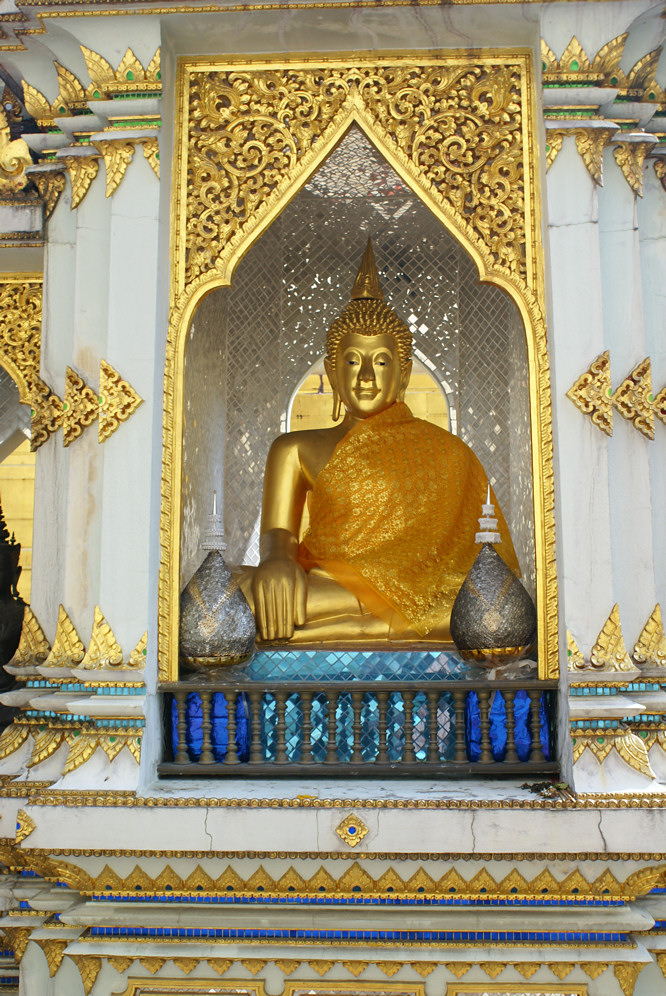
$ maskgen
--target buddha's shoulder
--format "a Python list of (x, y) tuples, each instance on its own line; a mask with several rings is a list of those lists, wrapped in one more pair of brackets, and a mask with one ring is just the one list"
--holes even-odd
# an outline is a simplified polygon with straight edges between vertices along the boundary
[(292, 453), (300, 454), (318, 449), (334, 447), (342, 434), (334, 426), (329, 428), (296, 430), (281, 434), (272, 442), (271, 451), (283, 456)]

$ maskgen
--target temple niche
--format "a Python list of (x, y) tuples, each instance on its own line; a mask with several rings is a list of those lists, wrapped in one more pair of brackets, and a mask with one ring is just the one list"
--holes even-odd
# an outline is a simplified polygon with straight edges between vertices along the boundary
[(201, 561), (200, 543), (214, 490), (222, 494), (228, 563), (253, 565), (258, 562), (259, 520), (264, 467), (270, 443), (280, 432), (300, 427), (289, 421), (295, 396), (308, 375), (321, 369), (326, 330), (348, 300), (365, 241), (371, 235), (386, 300), (413, 332), (415, 369), (410, 402), (420, 417), (428, 417), (424, 400), (416, 395), (435, 386), (443, 396), (435, 419), (461, 437), (481, 460), (507, 519), (527, 589), (535, 596), (535, 569), (528, 370), (525, 334), (517, 307), (499, 287), (480, 283), (475, 262), (403, 181), (359, 128), (353, 125), (331, 155), (241, 259), (230, 287), (215, 288), (200, 303), (192, 320), (185, 351), (181, 550), (180, 579), (182, 588)]

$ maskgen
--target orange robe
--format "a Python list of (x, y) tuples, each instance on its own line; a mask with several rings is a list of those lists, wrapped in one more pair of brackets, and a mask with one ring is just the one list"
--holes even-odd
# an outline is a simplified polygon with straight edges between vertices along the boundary
[[(477, 457), (459, 438), (429, 422), (415, 418), (405, 404), (397, 403), (385, 411), (362, 421), (344, 437), (315, 481), (309, 497), (310, 526), (303, 540), (299, 559), (306, 570), (317, 564), (358, 598), (370, 612), (389, 623), (397, 634), (410, 629), (422, 636), (449, 619), (452, 604), (481, 547), (474, 540), (486, 495), (487, 476)], [(498, 550), (513, 571), (520, 573), (506, 522), (495, 504), (502, 543)]]

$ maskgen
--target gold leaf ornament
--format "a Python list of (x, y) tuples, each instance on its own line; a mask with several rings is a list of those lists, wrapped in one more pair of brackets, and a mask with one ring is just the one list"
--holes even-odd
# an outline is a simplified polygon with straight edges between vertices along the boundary
[(0, 760), (16, 752), (25, 742), (30, 734), (30, 730), (28, 726), (14, 722), (6, 727), (0, 736)]
[(127, 668), (144, 669), (146, 664), (147, 646), (148, 633), (146, 631), (141, 638), (137, 645), (132, 652), (128, 663)]
[(29, 84), (24, 80), (22, 80), (23, 96), (23, 101), (29, 115), (35, 119), (39, 125), (47, 124), (52, 117), (50, 104), (46, 97), (38, 90)]
[(51, 649), (37, 618), (29, 605), (25, 606), (22, 627), (18, 647), (13, 657), (9, 663), (13, 666), (21, 667), (44, 663), (47, 658)]
[(81, 766), (91, 758), (99, 745), (99, 735), (86, 733), (75, 730), (67, 733), (66, 737), (69, 749), (66, 761), (63, 770), (63, 775), (67, 775)]
[(634, 142), (624, 141), (618, 141), (614, 150), (614, 157), (626, 181), (637, 196), (643, 197), (643, 167), (646, 156), (655, 145), (655, 141), (638, 141)]
[(569, 630), (567, 628), (567, 662), (569, 671), (582, 670), (587, 666), (583, 655)]
[(649, 778), (654, 779), (655, 775), (650, 765), (648, 753), (645, 742), (641, 738), (631, 731), (627, 731), (623, 736), (615, 738), (615, 748), (622, 759), (631, 767)]
[(64, 190), (66, 182), (64, 172), (57, 170), (49, 170), (45, 172), (31, 173), (31, 179), (36, 185), (44, 205), (44, 221), (47, 221), (52, 215)]
[(565, 135), (565, 131), (561, 129), (554, 129), (548, 129), (546, 136), (546, 169), (549, 170), (555, 160), (561, 149)]
[(63, 404), (63, 445), (67, 447), (82, 435), (83, 431), (93, 423), (98, 416), (99, 412), (98, 396), (72, 368), (67, 366), (65, 393)]
[(49, 654), (44, 663), (43, 667), (67, 667), (80, 664), (85, 654), (85, 648), (69, 616), (61, 603), (59, 613), (55, 637)]
[(159, 142), (157, 138), (150, 138), (142, 142), (143, 154), (150, 165), (158, 180), (160, 179), (159, 146)]
[(649, 439), (654, 439), (654, 418), (653, 395), (650, 358), (648, 356), (638, 364), (612, 395), (612, 403), (616, 410), (640, 432)]
[(117, 666), (123, 664), (123, 653), (109, 624), (97, 605), (94, 612), (94, 622), (90, 642), (85, 655), (80, 665), (82, 669), (96, 669)]
[(65, 940), (48, 939), (44, 938), (37, 941), (45, 956), (49, 970), (50, 978), (55, 975), (63, 960), (65, 951), (69, 942)]
[(24, 809), (19, 809), (17, 813), (16, 822), (15, 839), (15, 843), (19, 844), (35, 831), (36, 825), (35, 821), (26, 813)]
[(101, 359), (100, 365), (99, 415), (98, 436), (100, 444), (110, 437), (119, 427), (121, 423), (129, 419), (143, 402), (142, 398), (128, 382), (122, 378), (118, 371), (105, 360)]
[(612, 392), (610, 362), (610, 351), (605, 351), (593, 361), (585, 372), (581, 375), (567, 392), (567, 396), (581, 412), (589, 416), (595, 426), (609, 436), (613, 434), (612, 407)]
[(33, 733), (33, 749), (27, 767), (31, 768), (41, 763), (46, 760), (56, 752), (63, 742), (65, 734), (63, 730), (48, 728), (40, 732)]
[(72, 955), (67, 956), (73, 960), (79, 971), (86, 996), (90, 993), (102, 967), (102, 958), (90, 955)]
[(71, 155), (63, 157), (62, 161), (69, 174), (72, 190), (71, 207), (72, 211), (78, 207), (86, 195), (99, 170), (99, 161), (97, 156), (76, 156)]
[(94, 147), (100, 152), (104, 160), (106, 172), (106, 198), (111, 197), (120, 184), (134, 155), (135, 147), (133, 141), (122, 139), (102, 139), (93, 143)]
[(665, 424), (666, 424), (666, 386), (654, 397), (653, 407), (654, 413), (659, 420)]
[(21, 190), (26, 184), (28, 179), (25, 173), (25, 167), (32, 165), (32, 160), (28, 146), (23, 139), (11, 140), (10, 129), (5, 112), (0, 107), (0, 192), (10, 190)]
[(640, 663), (653, 667), (666, 668), (666, 638), (660, 604), (658, 603), (644, 627), (633, 650), (634, 659)]
[(355, 847), (368, 833), (368, 828), (364, 821), (357, 816), (350, 814), (341, 821), (335, 831), (342, 841), (346, 843), (351, 847)]
[(618, 605), (616, 602), (590, 653), (590, 662), (592, 667), (612, 671), (632, 671), (636, 670), (628, 654), (622, 631)]
[(613, 967), (616, 978), (622, 989), (624, 996), (633, 996), (636, 982), (639, 974), (645, 966), (644, 964), (639, 964), (623, 962), (621, 963), (616, 963)]

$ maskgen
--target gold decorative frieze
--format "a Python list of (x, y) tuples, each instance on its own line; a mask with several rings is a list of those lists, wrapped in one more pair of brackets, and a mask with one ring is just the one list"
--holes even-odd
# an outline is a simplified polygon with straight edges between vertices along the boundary
[(583, 654), (579, 649), (570, 631), (567, 629), (566, 633), (567, 637), (567, 650), (568, 670), (572, 671), (584, 669), (586, 664)]
[(133, 142), (126, 139), (100, 139), (93, 144), (103, 157), (106, 171), (106, 198), (111, 197), (120, 184), (134, 155), (135, 148)]
[(141, 744), (141, 731), (134, 730), (130, 732), (126, 729), (108, 729), (103, 733), (96, 731), (66, 731), (65, 738), (69, 746), (69, 751), (61, 774), (66, 775), (80, 767), (88, 761), (100, 747), (111, 763), (123, 749), (127, 748), (138, 764), (140, 760)]
[(666, 638), (660, 605), (658, 602), (644, 627), (634, 647), (633, 654), (635, 660), (650, 667), (657, 667), (662, 668), (666, 667)]
[(37, 273), (13, 273), (0, 276), (0, 362), (10, 375), (18, 387), (20, 401), (31, 406), (32, 425), (31, 447), (33, 451), (43, 444), (60, 425), (62, 417), (62, 403), (40, 376), (41, 333), (42, 315), (42, 275)]
[(654, 439), (654, 413), (650, 358), (648, 356), (638, 364), (610, 397), (614, 408), (640, 432), (649, 439)]
[(613, 154), (616, 161), (625, 179), (633, 191), (639, 196), (643, 197), (643, 166), (647, 155), (656, 143), (652, 141), (620, 141), (616, 143)]
[(9, 663), (13, 666), (22, 667), (45, 663), (51, 648), (39, 623), (30, 606), (25, 605), (21, 634), (16, 652)]
[(123, 421), (127, 420), (138, 408), (144, 401), (134, 389), (106, 360), (102, 359), (100, 365), (99, 412), (98, 434), (99, 442), (103, 442), (113, 434)]
[(99, 170), (99, 162), (97, 156), (68, 155), (63, 157), (62, 161), (69, 174), (72, 188), (71, 207), (72, 211), (78, 207), (87, 193)]
[(19, 809), (17, 813), (16, 822), (15, 843), (19, 844), (36, 830), (36, 823), (23, 809)]
[(26, 166), (32, 165), (32, 160), (28, 146), (22, 138), (11, 140), (9, 124), (4, 110), (0, 107), (0, 194), (21, 191), (28, 181), (25, 171)]
[(160, 179), (159, 146), (158, 138), (146, 139), (142, 144), (144, 156), (149, 163), (158, 180)]
[(59, 613), (55, 637), (49, 654), (44, 663), (43, 667), (70, 667), (81, 664), (85, 653), (85, 648), (72, 622), (62, 603), (59, 608)]
[(611, 437), (613, 432), (612, 411), (612, 392), (610, 362), (610, 354), (608, 350), (597, 357), (585, 372), (581, 375), (567, 392), (567, 396), (576, 406), (583, 413), (590, 416), (592, 423), (607, 435)]
[(99, 410), (98, 396), (72, 368), (68, 366), (66, 373), (66, 382), (63, 406), (63, 445), (67, 447), (82, 435), (83, 431), (93, 423), (98, 416)]
[(350, 814), (336, 827), (336, 834), (346, 843), (351, 847), (355, 847), (368, 833), (368, 828), (364, 821), (356, 815)]
[(108, 667), (115, 667), (123, 663), (123, 653), (109, 624), (97, 605), (94, 612), (94, 620), (90, 643), (80, 666), (83, 669), (96, 669)]
[(621, 68), (621, 62), (628, 33), (623, 33), (605, 44), (592, 59), (574, 35), (559, 59), (543, 39), (541, 43), (543, 82), (548, 85), (568, 86), (585, 84), (619, 90), (619, 95), (658, 106), (664, 101), (664, 93), (655, 78), (661, 48), (643, 55), (626, 74)]
[(55, 169), (42, 172), (31, 173), (30, 179), (35, 183), (38, 190), (44, 206), (44, 222), (50, 218), (54, 211), (64, 190), (66, 182), (64, 172)]
[(628, 654), (622, 631), (618, 604), (615, 604), (590, 653), (590, 663), (592, 667), (612, 671), (635, 671), (636, 669)]
[(92, 83), (85, 93), (88, 99), (106, 99), (109, 95), (117, 93), (149, 91), (159, 93), (161, 88), (160, 48), (145, 69), (129, 47), (115, 71), (111, 64), (99, 54), (82, 45), (80, 45)]
[[(662, 864), (643, 868), (621, 881), (607, 869), (590, 882), (577, 867), (558, 878), (547, 868), (527, 879), (516, 866), (503, 877), (496, 879), (485, 867), (467, 880), (456, 868), (450, 868), (439, 878), (434, 877), (421, 865), (408, 877), (403, 877), (392, 867), (374, 879), (356, 859), (338, 878), (322, 865), (307, 879), (292, 865), (275, 878), (262, 866), (245, 879), (230, 865), (216, 877), (210, 876), (202, 865), (198, 865), (184, 878), (168, 864), (158, 873), (152, 875), (139, 863), (123, 877), (107, 865), (95, 876), (78, 866), (56, 857), (40, 860), (38, 871), (41, 876), (50, 881), (61, 880), (83, 895), (110, 894), (122, 896), (134, 895), (207, 896), (238, 894), (277, 899), (292, 896), (318, 896), (324, 890), (327, 896), (341, 898), (362, 894), (407, 899), (434, 899), (452, 895), (462, 898), (512, 897), (517, 898), (551, 897), (588, 899), (622, 897), (629, 901), (648, 893), (654, 888), (666, 884), (666, 866)], [(584, 731), (583, 742), (588, 738), (598, 745), (598, 731)], [(613, 748), (610, 739), (603, 757)], [(582, 742), (579, 755), (588, 743)]]

